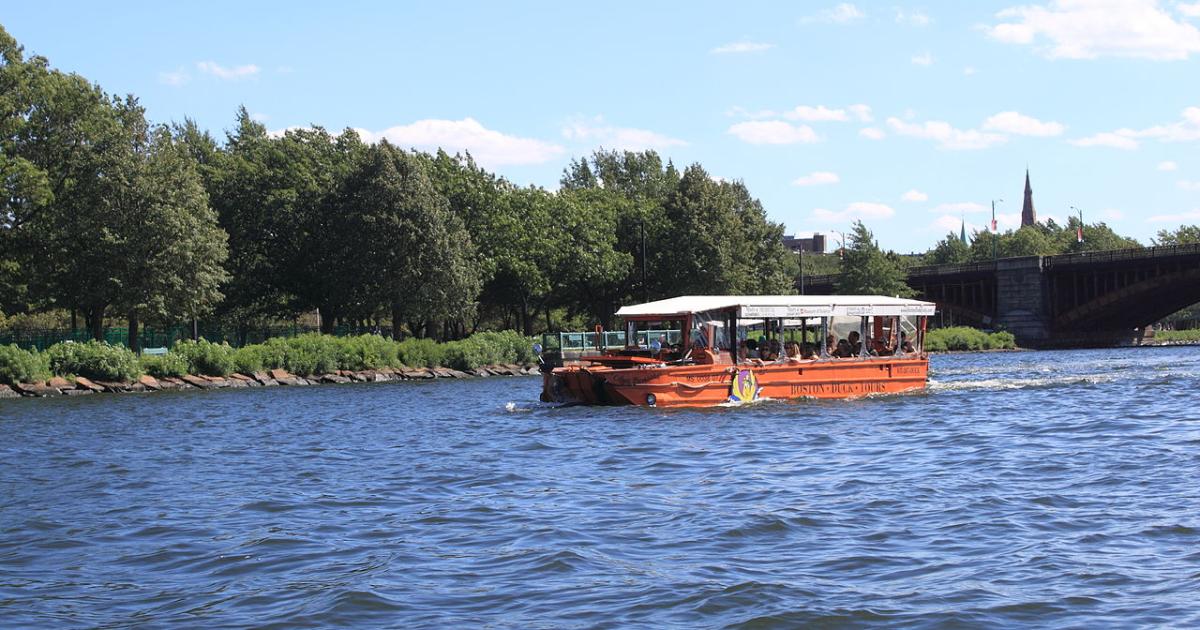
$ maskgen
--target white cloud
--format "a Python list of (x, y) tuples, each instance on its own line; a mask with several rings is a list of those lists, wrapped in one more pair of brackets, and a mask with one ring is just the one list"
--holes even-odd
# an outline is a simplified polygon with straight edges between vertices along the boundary
[(1174, 214), (1165, 214), (1152, 216), (1146, 219), (1147, 222), (1156, 223), (1176, 223), (1191, 222), (1200, 220), (1200, 207), (1192, 210)]
[(569, 140), (603, 146), (607, 148), (625, 151), (638, 151), (650, 149), (660, 150), (678, 146), (686, 146), (687, 142), (655, 132), (641, 129), (618, 127), (606, 124), (602, 116), (598, 116), (590, 119), (580, 118), (571, 121), (562, 130), (563, 136)]
[(863, 104), (854, 104), (847, 108), (855, 117), (859, 122), (873, 122), (872, 110), (870, 106)]
[(823, 10), (814, 15), (800, 19), (802, 23), (809, 22), (820, 22), (846, 24), (861, 19), (865, 17), (865, 13), (859, 9), (854, 4), (846, 3), (841, 3), (831, 8)]
[(1200, 181), (1178, 180), (1177, 185), (1180, 189), (1190, 191), (1200, 191)]
[(254, 64), (249, 64), (227, 68), (211, 61), (201, 61), (196, 64), (197, 69), (203, 73), (209, 74), (224, 80), (237, 80), (255, 76), (260, 72), (260, 68)]
[[(996, 216), (997, 223), (999, 228), (1018, 228), (1021, 224), (1021, 215), (1018, 213), (997, 213)], [(1046, 220), (1054, 217), (1047, 216), (1039, 214), (1041, 219)], [(1058, 219), (1054, 221), (1060, 225), (1065, 225), (1065, 223)]]
[(1093, 147), (1107, 147), (1125, 150), (1132, 150), (1138, 148), (1138, 142), (1132, 137), (1125, 132), (1132, 132), (1128, 129), (1115, 132), (1105, 132), (1082, 138), (1069, 140), (1068, 142), (1073, 145), (1086, 148)]
[(928, 200), (928, 195), (925, 193), (915, 189), (911, 189), (902, 195), (902, 200), (910, 202), (923, 202)]
[(1102, 132), (1085, 138), (1069, 141), (1074, 145), (1083, 147), (1104, 146), (1130, 150), (1138, 148), (1140, 139), (1146, 138), (1157, 139), (1163, 142), (1187, 142), (1200, 140), (1200, 107), (1193, 106), (1184, 109), (1181, 114), (1181, 120), (1166, 124), (1158, 125), (1139, 130), (1123, 128), (1110, 132)]
[(710, 52), (713, 54), (725, 54), (752, 53), (763, 52), (774, 47), (772, 44), (757, 42), (742, 41), (727, 44), (714, 48)]
[(1156, 168), (1160, 171), (1176, 171), (1178, 167), (1177, 163), (1173, 161), (1163, 161), (1158, 164)]
[(782, 116), (790, 120), (798, 120), (808, 122), (817, 122), (834, 121), (843, 122), (849, 120), (846, 110), (842, 109), (834, 109), (828, 108), (822, 105), (815, 106), (809, 106), (801, 105), (783, 113)]
[[(286, 135), (287, 132), (297, 130), (305, 129), (305, 127), (299, 126), (289, 126), (282, 128), (268, 131), (267, 135), (272, 138), (280, 138)], [(364, 129), (356, 129), (355, 130), (362, 139), (369, 142), (370, 132)]]
[(181, 67), (174, 71), (166, 72), (159, 72), (159, 78), (160, 82), (166, 85), (178, 87), (187, 83), (190, 79), (190, 75)]
[(881, 140), (886, 137), (885, 132), (880, 129), (872, 127), (868, 127), (860, 130), (859, 135), (865, 138), (873, 140)]
[[(1049, 58), (1092, 59), (1103, 56), (1129, 57), (1156, 60), (1183, 60), (1193, 53), (1200, 52), (1200, 30), (1188, 23), (1179, 21), (1159, 6), (1158, 0), (1053, 0), (1047, 5), (1030, 5), (1007, 8), (997, 13), (998, 24), (983, 27), (989, 36), (1001, 42), (1034, 46), (1039, 53)], [(1193, 6), (1180, 6), (1180, 12), (1189, 16)]]
[(800, 105), (786, 111), (764, 110), (751, 111), (739, 106), (732, 107), (725, 114), (729, 116), (753, 119), (762, 119), (781, 118), (794, 121), (813, 122), (846, 122), (852, 119), (862, 122), (869, 122), (873, 119), (871, 107), (864, 104), (854, 104), (843, 108), (834, 108), (821, 105)]
[(1014, 111), (1005, 111), (992, 116), (984, 121), (982, 129), (989, 131), (994, 131), (1016, 135), (1042, 137), (1057, 136), (1062, 134), (1065, 128), (1060, 122), (1044, 122), (1032, 117), (1026, 116)]
[(911, 61), (914, 65), (927, 66), (925, 67), (932, 65), (934, 61), (932, 54), (928, 52), (925, 52), (911, 57)]
[(963, 76), (972, 76), (977, 73), (977, 69), (972, 66), (966, 66), (963, 70)]
[(895, 210), (884, 204), (869, 202), (854, 202), (847, 205), (842, 211), (836, 212), (821, 208), (813, 209), (812, 216), (815, 220), (827, 223), (838, 223), (856, 220), (873, 219), (888, 219), (895, 215)]
[[(931, 230), (939, 232), (943, 234), (947, 233), (951, 233), (957, 237), (963, 227), (963, 221), (961, 216), (953, 215), (943, 215), (936, 218), (930, 225)], [(965, 229), (969, 237), (974, 232), (983, 229), (971, 223), (965, 223)]]
[(408, 125), (396, 126), (377, 132), (358, 130), (364, 141), (375, 142), (384, 139), (402, 148), (412, 147), (428, 150), (441, 148), (450, 153), (469, 151), (480, 164), (490, 167), (542, 163), (558, 158), (565, 152), (561, 146), (539, 140), (508, 135), (485, 127), (475, 119), (467, 117), (461, 120), (425, 119), (414, 122)]
[(820, 138), (811, 127), (804, 125), (795, 125), (782, 121), (773, 120), (771, 121), (751, 121), (738, 123), (731, 126), (728, 131), (743, 141), (752, 144), (783, 144), (812, 143), (819, 142)]
[(940, 148), (951, 150), (969, 150), (986, 148), (1006, 142), (1008, 138), (1001, 134), (984, 132), (977, 130), (960, 130), (943, 121), (927, 121), (923, 123), (910, 123), (894, 117), (889, 117), (886, 122), (892, 130), (900, 135), (932, 140), (936, 141)]
[(814, 172), (791, 181), (794, 186), (809, 186), (840, 183), (840, 178), (836, 173), (830, 172)]
[(896, 8), (895, 19), (896, 23), (922, 27), (928, 25), (931, 21), (927, 14), (919, 10), (909, 11), (900, 8)]
[(1179, 12), (1181, 14), (1185, 16), (1195, 18), (1200, 17), (1200, 2), (1190, 3), (1191, 4), (1181, 2), (1176, 4), (1176, 8)]
[(931, 212), (938, 213), (946, 213), (969, 214), (985, 212), (988, 208), (980, 204), (973, 202), (955, 202), (953, 203), (943, 203), (931, 209)]

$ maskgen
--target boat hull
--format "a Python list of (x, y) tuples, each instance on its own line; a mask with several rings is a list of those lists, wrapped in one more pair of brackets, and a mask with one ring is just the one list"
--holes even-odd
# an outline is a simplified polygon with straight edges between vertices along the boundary
[(881, 358), (847, 359), (768, 364), (764, 366), (723, 364), (639, 367), (615, 369), (602, 365), (561, 367), (545, 374), (542, 400), (549, 402), (620, 405), (624, 404), (662, 407), (699, 407), (759, 399), (831, 398), (840, 399), (925, 389), (928, 375), (928, 358)]

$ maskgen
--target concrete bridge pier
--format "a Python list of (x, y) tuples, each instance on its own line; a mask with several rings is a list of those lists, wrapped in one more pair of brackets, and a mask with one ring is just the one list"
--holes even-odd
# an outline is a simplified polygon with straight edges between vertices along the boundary
[(1046, 305), (1047, 291), (1041, 256), (997, 260), (996, 265), (996, 325), (1013, 333), (1021, 345), (1034, 347), (1043, 345), (1050, 339), (1051, 323), (1048, 319)]

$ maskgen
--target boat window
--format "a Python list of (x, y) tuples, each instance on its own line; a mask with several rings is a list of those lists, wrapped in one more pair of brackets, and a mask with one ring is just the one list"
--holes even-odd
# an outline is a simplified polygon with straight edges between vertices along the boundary
[(630, 348), (649, 348), (654, 341), (658, 341), (664, 349), (682, 343), (682, 322), (678, 320), (627, 320), (625, 330), (626, 346)]
[(725, 321), (726, 313), (721, 311), (709, 311), (696, 313), (692, 318), (691, 344), (699, 343), (707, 347), (717, 350), (727, 350), (731, 347)]

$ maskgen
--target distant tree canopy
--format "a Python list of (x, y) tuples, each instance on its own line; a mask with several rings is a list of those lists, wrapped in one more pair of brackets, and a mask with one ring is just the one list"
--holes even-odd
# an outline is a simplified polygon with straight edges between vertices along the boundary
[(842, 260), (841, 274), (837, 280), (835, 286), (837, 293), (847, 295), (881, 295), (901, 297), (910, 297), (916, 293), (906, 283), (905, 274), (895, 257), (883, 252), (876, 243), (873, 233), (860, 221), (855, 221)]
[[(951, 262), (983, 262), (999, 258), (1031, 256), (1040, 256), (1141, 247), (1137, 240), (1119, 235), (1103, 222), (1082, 225), (1077, 217), (1071, 217), (1066, 225), (1060, 226), (1052, 219), (998, 234), (983, 230), (974, 232), (964, 258), (960, 243), (949, 242), (960, 240), (952, 234), (926, 253), (927, 264), (943, 264)], [(1079, 230), (1082, 226), (1083, 241), (1079, 241)]]
[(1173, 230), (1159, 230), (1156, 236), (1153, 240), (1155, 245), (1163, 246), (1184, 245), (1200, 243), (1200, 226), (1192, 225), (1185, 225)]
[(558, 192), (517, 186), (477, 165), (469, 154), (423, 153), (381, 143), (369, 146), (351, 129), (336, 135), (316, 126), (272, 135), (243, 108), (220, 141), (189, 120), (170, 126), (150, 124), (134, 96), (113, 97), (82, 77), (53, 70), (42, 57), (26, 58), (17, 42), (0, 27), (0, 275), (0, 313), (79, 312), (97, 337), (113, 316), (126, 320), (133, 332), (141, 325), (167, 325), (202, 317), (243, 331), (317, 311), (325, 331), (339, 324), (391, 323), (394, 334), (459, 338), (482, 328), (542, 329), (609, 323), (620, 304), (686, 293), (787, 293), (798, 272), (796, 257), (782, 245), (783, 226), (771, 220), (743, 183), (714, 180), (698, 163), (680, 170), (654, 152), (598, 151), (567, 165)]

